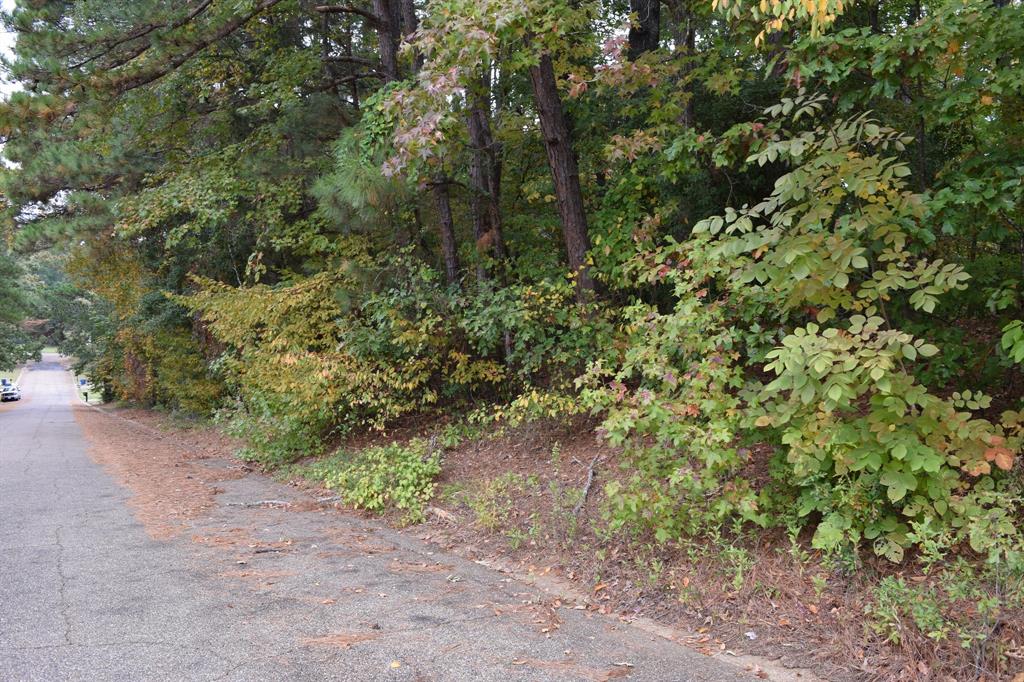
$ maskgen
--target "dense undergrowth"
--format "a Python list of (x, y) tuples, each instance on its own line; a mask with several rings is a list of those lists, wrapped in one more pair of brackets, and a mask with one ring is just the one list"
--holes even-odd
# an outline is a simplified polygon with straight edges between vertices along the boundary
[[(1015, 0), (887, 0), (875, 3), (619, 1), (386, 0), (333, 7), (297, 0), (146, 2), (20, 2), (5, 20), (19, 38), (8, 72), (25, 86), (0, 108), (7, 164), (1, 184), (7, 210), (4, 270), (0, 317), (0, 365), (24, 359), (37, 346), (18, 321), (45, 317), (47, 333), (110, 398), (214, 417), (248, 444), (242, 456), (273, 469), (325, 454), (312, 473), (353, 505), (422, 520), (447, 452), (485, 432), (536, 420), (589, 415), (622, 464), (623, 473), (603, 482), (596, 538), (678, 548), (710, 538), (785, 533), (803, 553), (860, 575), (876, 562), (928, 572), (921, 584), (887, 573), (865, 613), (879, 639), (958, 644), (973, 653), (978, 678), (1011, 665), (999, 626), (1020, 604), (1024, 562), (1021, 449), (1024, 444), (1024, 98), (1024, 7)], [(462, 500), (487, 528), (500, 528), (513, 492), (532, 482), (510, 473)], [(410, 420), (468, 423), (412, 441), (355, 451), (336, 448), (348, 435), (388, 431)]]

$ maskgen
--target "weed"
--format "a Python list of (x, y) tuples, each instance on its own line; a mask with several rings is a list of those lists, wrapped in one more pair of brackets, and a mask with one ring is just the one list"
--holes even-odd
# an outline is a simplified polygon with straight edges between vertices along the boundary
[(648, 587), (654, 587), (661, 583), (666, 568), (665, 563), (661, 558), (655, 557), (647, 561), (647, 573), (646, 580)]
[(828, 585), (826, 576), (818, 575), (813, 575), (811, 578), (812, 585), (814, 590), (816, 599), (820, 600), (827, 589)]
[(748, 551), (741, 547), (731, 544), (726, 544), (720, 550), (722, 558), (724, 559), (724, 567), (731, 580), (731, 585), (735, 591), (741, 590), (745, 582), (745, 576), (754, 565), (753, 559)]
[(556, 468), (560, 465), (561, 461), (561, 443), (556, 440), (553, 444), (551, 448), (551, 462)]
[(528, 539), (528, 534), (517, 528), (513, 528), (505, 532), (509, 542), (510, 549), (514, 551), (518, 550), (524, 541)]
[(435, 436), (438, 445), (444, 449), (453, 449), (465, 442), (481, 439), (487, 435), (488, 431), (487, 425), (473, 422), (469, 418), (445, 425)]
[(510, 472), (484, 483), (476, 493), (466, 492), (463, 496), (464, 501), (473, 512), (478, 524), (489, 531), (495, 531), (502, 527), (507, 521), (513, 506), (513, 496), (524, 492), (530, 485), (530, 479), (515, 473)]

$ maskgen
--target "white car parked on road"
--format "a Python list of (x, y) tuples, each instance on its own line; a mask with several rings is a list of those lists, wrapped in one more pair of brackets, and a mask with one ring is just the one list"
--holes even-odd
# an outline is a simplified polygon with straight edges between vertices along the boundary
[(11, 384), (6, 384), (0, 390), (0, 402), (17, 401), (21, 399), (21, 393), (19, 388), (15, 385)]

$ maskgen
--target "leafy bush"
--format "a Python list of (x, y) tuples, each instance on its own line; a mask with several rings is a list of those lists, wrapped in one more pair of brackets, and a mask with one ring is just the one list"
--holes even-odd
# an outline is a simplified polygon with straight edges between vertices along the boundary
[(1012, 361), (1019, 364), (1024, 364), (1024, 321), (1019, 320), (1015, 320), (1006, 325), (1003, 329), (1003, 334), (1001, 340), (1001, 347)]
[(359, 508), (377, 512), (392, 508), (404, 511), (406, 522), (418, 522), (424, 519), (424, 507), (434, 494), (436, 477), (440, 472), (440, 455), (431, 449), (426, 440), (414, 440), (405, 445), (394, 444), (369, 448), (360, 452), (351, 460), (341, 464), (339, 470), (325, 474), (324, 481), (327, 486), (338, 491), (345, 502)]
[(624, 466), (633, 471), (624, 485), (612, 481), (606, 491), (612, 503), (608, 514), (614, 528), (626, 526), (651, 531), (661, 541), (697, 532), (705, 524), (719, 522), (735, 512), (755, 522), (765, 523), (758, 511), (758, 501), (749, 484), (737, 475), (745, 460), (745, 451), (735, 446), (740, 425), (740, 401), (735, 392), (742, 386), (742, 368), (735, 363), (737, 334), (723, 325), (723, 306), (703, 301), (708, 292), (694, 289), (701, 279), (690, 270), (678, 270), (679, 261), (655, 267), (652, 277), (674, 280), (679, 302), (670, 313), (660, 313), (654, 307), (639, 303), (627, 310), (625, 318), (629, 336), (622, 342), (625, 350), (618, 365), (610, 368), (598, 360), (581, 380), (583, 404), (606, 416), (600, 428), (613, 444), (626, 446)]
[[(307, 452), (315, 451), (326, 433), (360, 425), (379, 427), (402, 415), (434, 405), (442, 395), (450, 399), (472, 389), (492, 385), (505, 377), (502, 365), (487, 357), (470, 355), (458, 330), (455, 301), (430, 268), (405, 257), (392, 257), (371, 261), (355, 252), (364, 266), (352, 265), (275, 287), (263, 285), (238, 289), (206, 280), (196, 280), (202, 288), (196, 294), (177, 299), (202, 315), (214, 335), (233, 350), (223, 359), (223, 367), (242, 402), (240, 414), (252, 416), (248, 423), (263, 435), (256, 446), (302, 454), (301, 439), (308, 439)], [(364, 291), (362, 278), (372, 273), (385, 281), (378, 290)], [(278, 446), (273, 441), (279, 438), (288, 441)], [(274, 425), (274, 414), (284, 423)]]
[(218, 413), (218, 421), (225, 425), (227, 433), (244, 440), (245, 445), (238, 455), (243, 459), (273, 468), (292, 462), (305, 456), (321, 454), (324, 444), (324, 436), (332, 427), (331, 416), (327, 411), (316, 412), (304, 411), (300, 414), (290, 410), (288, 405), (278, 401), (278, 396), (271, 394), (253, 394), (244, 402), (238, 401)]
[(459, 324), (473, 350), (479, 355), (486, 356), (500, 349), (505, 353), (505, 361), (524, 385), (566, 386), (590, 362), (604, 353), (612, 342), (615, 317), (612, 309), (594, 302), (576, 305), (574, 288), (566, 281), (542, 281), (533, 284), (509, 286), (496, 291), (483, 289), (464, 296), (464, 311), (459, 314)]
[(911, 543), (908, 522), (925, 518), (960, 527), (985, 511), (962, 503), (966, 493), (990, 488), (1000, 471), (1010, 470), (1024, 437), (1021, 414), (1007, 411), (998, 424), (973, 414), (990, 406), (988, 397), (970, 391), (943, 398), (918, 383), (908, 365), (939, 353), (938, 347), (895, 327), (887, 310), (896, 305), (929, 314), (943, 293), (963, 289), (968, 275), (959, 266), (922, 256), (923, 199), (904, 188), (908, 168), (893, 154), (903, 149), (905, 138), (865, 116), (819, 124), (825, 98), (801, 95), (771, 107), (747, 162), (753, 164), (788, 162), (792, 169), (776, 181), (773, 193), (761, 202), (698, 222), (691, 241), (637, 254), (632, 270), (639, 281), (672, 283), (677, 303), (669, 314), (639, 303), (628, 310), (624, 351), (614, 368), (595, 363), (583, 380), (585, 402), (607, 415), (603, 427), (614, 443), (630, 445), (635, 472), (625, 488), (611, 487), (613, 521), (646, 525), (662, 540), (677, 538), (731, 515), (764, 524), (769, 520), (759, 509), (762, 498), (739, 473), (743, 463), (736, 445), (746, 439), (766, 436), (777, 445), (778, 469), (796, 493), (796, 514), (816, 524), (814, 546), (831, 551), (870, 540), (876, 552), (897, 562)]

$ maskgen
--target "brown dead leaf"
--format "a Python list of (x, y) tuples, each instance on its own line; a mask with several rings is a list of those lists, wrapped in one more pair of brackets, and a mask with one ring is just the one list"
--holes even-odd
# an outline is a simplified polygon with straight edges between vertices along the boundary
[(984, 455), (985, 459), (990, 462), (994, 462), (996, 466), (1005, 471), (1011, 470), (1014, 462), (1014, 456), (1011, 450), (1002, 446), (996, 446), (986, 449)]
[[(284, 578), (290, 577), (296, 574), (290, 571), (279, 571), (244, 569), (238, 570), (219, 572), (218, 576), (224, 578), (244, 581), (250, 583), (249, 588), (256, 590), (269, 587), (278, 583)], [(238, 562), (243, 566), (245, 562)]]
[(356, 644), (375, 639), (379, 636), (378, 633), (334, 633), (317, 637), (305, 638), (300, 640), (303, 645), (308, 646), (326, 646), (339, 647), (347, 649)]
[(519, 666), (529, 666), (536, 669), (559, 672), (578, 680), (584, 680), (588, 682), (607, 682), (618, 679), (624, 679), (630, 676), (632, 672), (631, 668), (617, 664), (608, 669), (598, 669), (583, 665), (572, 660), (560, 661), (550, 661), (528, 658), (513, 660), (511, 664)]
[(963, 468), (969, 475), (974, 476), (985, 475), (991, 473), (991, 468), (988, 462), (984, 461), (978, 461), (965, 465)]
[(453, 570), (453, 566), (449, 564), (435, 564), (406, 562), (396, 559), (391, 562), (389, 568), (392, 572), (401, 573), (418, 573), (441, 572), (449, 572)]
[[(458, 523), (460, 519), (455, 514), (436, 506), (427, 506), (427, 512), (441, 520), (448, 523)], [(426, 539), (430, 539), (428, 535)]]

